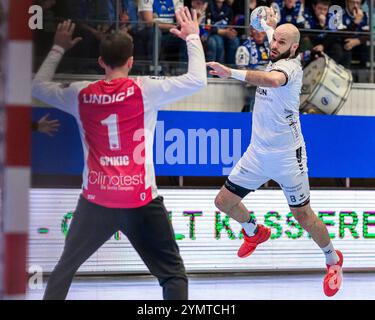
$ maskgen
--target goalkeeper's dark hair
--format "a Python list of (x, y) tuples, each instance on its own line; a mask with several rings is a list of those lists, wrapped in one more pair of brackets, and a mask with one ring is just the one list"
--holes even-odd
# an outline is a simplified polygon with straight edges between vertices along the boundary
[(123, 66), (129, 58), (133, 56), (134, 45), (132, 37), (126, 33), (120, 32), (105, 34), (101, 40), (100, 47), (100, 55), (104, 63), (113, 69), (119, 67)]

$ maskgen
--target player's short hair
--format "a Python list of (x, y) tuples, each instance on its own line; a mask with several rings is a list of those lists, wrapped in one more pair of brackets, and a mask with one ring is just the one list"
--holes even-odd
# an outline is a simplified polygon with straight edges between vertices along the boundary
[(114, 68), (123, 66), (129, 58), (133, 56), (133, 52), (134, 46), (132, 37), (126, 33), (120, 32), (108, 34), (101, 39), (100, 48), (100, 55), (102, 59), (105, 64), (113, 69)]
[(331, 1), (329, 0), (314, 0), (313, 3), (315, 6), (319, 4), (329, 6), (331, 5)]

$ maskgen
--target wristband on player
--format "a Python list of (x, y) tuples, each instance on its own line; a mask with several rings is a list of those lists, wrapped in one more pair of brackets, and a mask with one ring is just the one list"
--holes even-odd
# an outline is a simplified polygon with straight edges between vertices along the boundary
[(53, 45), (52, 49), (51, 50), (52, 52), (56, 52), (62, 55), (64, 55), (65, 51), (66, 50), (62, 47), (58, 45)]
[(246, 79), (247, 71), (245, 70), (231, 69), (231, 77), (238, 80), (242, 81), (246, 81)]

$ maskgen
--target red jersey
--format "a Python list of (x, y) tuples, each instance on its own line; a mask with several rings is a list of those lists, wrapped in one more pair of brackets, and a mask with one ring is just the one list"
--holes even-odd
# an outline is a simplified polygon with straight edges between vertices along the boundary
[(165, 105), (190, 95), (201, 89), (207, 83), (205, 62), (203, 49), (198, 35), (190, 35), (187, 40), (189, 59), (189, 69), (187, 74), (177, 77), (164, 78), (148, 77), (140, 77), (135, 80), (128, 78), (118, 78), (110, 81), (102, 80), (95, 82), (75, 82), (65, 87), (59, 83), (50, 82), (64, 52), (61, 47), (54, 46), (36, 75), (33, 84), (33, 96), (50, 105), (72, 114), (76, 119), (80, 133), (84, 154), (84, 162), (82, 194), (88, 201), (110, 208), (134, 208), (144, 206), (157, 196), (157, 191), (153, 161), (153, 143), (158, 109)]

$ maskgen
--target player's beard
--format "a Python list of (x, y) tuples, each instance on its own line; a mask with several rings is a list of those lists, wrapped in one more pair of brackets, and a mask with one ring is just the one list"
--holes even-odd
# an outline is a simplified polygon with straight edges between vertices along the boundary
[(274, 63), (282, 59), (286, 59), (290, 57), (291, 53), (291, 46), (287, 51), (283, 53), (278, 55), (278, 56), (274, 58), (270, 58), (271, 62)]

